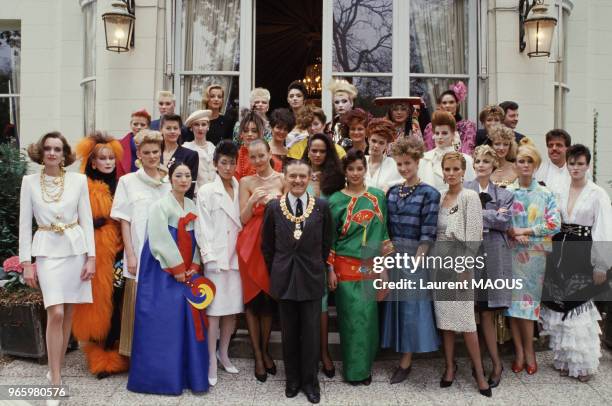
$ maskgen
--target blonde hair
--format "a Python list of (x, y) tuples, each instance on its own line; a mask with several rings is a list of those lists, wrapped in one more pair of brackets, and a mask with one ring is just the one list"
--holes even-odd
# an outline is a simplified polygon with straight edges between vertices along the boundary
[(461, 162), (461, 166), (464, 171), (466, 170), (466, 160), (463, 154), (455, 151), (456, 152), (449, 152), (445, 154), (444, 155), (442, 159), (441, 166), (443, 170), (446, 161), (453, 160), (457, 160)]
[(495, 116), (500, 120), (498, 121), (503, 122), (505, 116), (504, 112), (502, 108), (496, 105), (487, 105), (480, 111), (479, 116), (479, 121), (483, 124), (484, 124), (489, 116)]
[(500, 165), (500, 161), (495, 151), (491, 146), (487, 145), (481, 145), (476, 147), (472, 155), (474, 159), (474, 162), (477, 157), (481, 157), (488, 156), (492, 161), (493, 166), (496, 170)]
[(354, 101), (358, 93), (357, 88), (352, 84), (345, 80), (333, 79), (328, 86), (328, 88), (333, 95), (342, 92), (346, 93), (351, 101)]
[(407, 138), (401, 138), (394, 142), (391, 149), (391, 153), (393, 158), (400, 157), (398, 156), (406, 155), (416, 161), (420, 160), (424, 155), (424, 151), (425, 149), (423, 141), (417, 138), (413, 137)]
[(271, 96), (270, 92), (267, 89), (260, 87), (253, 89), (250, 94), (250, 104), (252, 108), (254, 102), (256, 98), (262, 98), (264, 99), (269, 103)]
[(517, 149), (517, 145), (515, 137), (513, 130), (503, 125), (496, 125), (492, 127), (492, 128), (488, 136), (491, 141), (491, 145), (497, 141), (508, 142), (510, 146), (506, 157), (504, 158), (508, 161), (513, 161), (516, 159)]
[(517, 151), (516, 158), (524, 157), (529, 158), (534, 162), (536, 171), (540, 167), (541, 163), (541, 156), (532, 140), (525, 136), (521, 141)]
[(225, 92), (223, 87), (219, 84), (210, 84), (206, 89), (203, 96), (202, 103), (202, 108), (205, 109), (209, 109), (208, 104), (210, 96), (210, 92), (213, 90), (217, 89), (221, 90), (223, 100), (225, 97)]
[(139, 150), (143, 145), (148, 144), (156, 144), (161, 148), (163, 141), (163, 137), (160, 131), (145, 129), (139, 131), (134, 137), (134, 142)]
[(158, 96), (157, 99), (158, 101), (162, 99), (163, 98), (169, 98), (173, 101), (175, 101), (175, 97), (173, 93), (169, 91), (163, 90), (158, 92)]

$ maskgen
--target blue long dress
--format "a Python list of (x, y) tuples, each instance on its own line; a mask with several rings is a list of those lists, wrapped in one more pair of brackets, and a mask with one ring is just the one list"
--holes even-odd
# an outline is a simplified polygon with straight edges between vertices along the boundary
[[(381, 330), (381, 347), (386, 348), (393, 348), (396, 352), (405, 353), (417, 353), (430, 352), (438, 350), (440, 342), (436, 328), (431, 296), (428, 292), (418, 291), (402, 291), (392, 290), (383, 304)], [(414, 255), (420, 244), (433, 242), (436, 238), (437, 220), (439, 209), (440, 193), (433, 187), (425, 183), (420, 183), (412, 194), (402, 198), (399, 194), (400, 186), (392, 186), (387, 193), (388, 221), (388, 231), (396, 251), (401, 254)], [(407, 270), (399, 270), (395, 269), (390, 276), (391, 281), (405, 278), (416, 282), (419, 287), (419, 278), (428, 281), (428, 274), (426, 269), (420, 269), (413, 273)]]
[(206, 392), (208, 388), (208, 369), (209, 359), (204, 310), (196, 310), (188, 301), (187, 285), (176, 281), (173, 275), (189, 269), (199, 270), (200, 261), (192, 224), (196, 211), (194, 203), (186, 197), (183, 210), (172, 194), (168, 194), (152, 206), (148, 222), (148, 237), (143, 248), (137, 291), (133, 345), (127, 389), (134, 392), (173, 395), (181, 395), (184, 389), (190, 389), (194, 392)]

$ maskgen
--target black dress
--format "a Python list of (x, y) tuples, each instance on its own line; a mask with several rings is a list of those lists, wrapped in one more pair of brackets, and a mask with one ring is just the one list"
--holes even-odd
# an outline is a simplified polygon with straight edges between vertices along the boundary
[(210, 121), (210, 128), (207, 134), (207, 140), (211, 142), (216, 146), (221, 140), (226, 139), (232, 140), (234, 122), (226, 116), (220, 115), (215, 119)]

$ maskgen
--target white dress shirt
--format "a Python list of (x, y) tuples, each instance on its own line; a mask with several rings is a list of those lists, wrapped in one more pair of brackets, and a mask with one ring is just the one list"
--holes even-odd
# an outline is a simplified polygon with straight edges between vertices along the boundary
[[(299, 198), (295, 196), (290, 192), (287, 194), (291, 208), (291, 212), (295, 215), (296, 215), (297, 203), (298, 199), (302, 201), (302, 207), (303, 211), (302, 213), (303, 215), (306, 211), (307, 206), (308, 202), (308, 195), (307, 193), (303, 193)], [(304, 223), (305, 225), (305, 220)]]

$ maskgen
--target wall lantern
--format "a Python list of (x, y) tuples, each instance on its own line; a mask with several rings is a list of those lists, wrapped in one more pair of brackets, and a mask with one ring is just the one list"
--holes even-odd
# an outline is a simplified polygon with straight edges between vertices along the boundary
[(106, 42), (106, 49), (110, 51), (123, 52), (129, 51), (134, 45), (135, 6), (134, 0), (113, 1), (110, 10), (101, 16), (104, 22)]
[[(523, 52), (527, 47), (528, 51), (527, 54), (530, 58), (535, 57), (550, 56), (550, 52), (554, 30), (557, 23), (557, 19), (546, 15), (548, 9), (543, 0), (533, 0), (530, 4), (530, 0), (519, 0), (519, 44), (520, 52)], [(532, 11), (532, 16), (528, 18), (528, 14)]]

